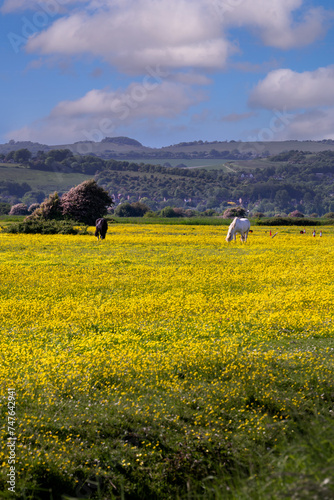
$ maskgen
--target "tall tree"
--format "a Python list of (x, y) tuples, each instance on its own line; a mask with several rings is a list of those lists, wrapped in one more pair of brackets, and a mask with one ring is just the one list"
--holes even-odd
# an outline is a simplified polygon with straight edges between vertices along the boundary
[(14, 161), (18, 163), (28, 163), (28, 162), (31, 158), (32, 154), (28, 149), (24, 148), (16, 151), (15, 152), (13, 156)]
[(62, 196), (61, 201), (63, 215), (71, 219), (91, 225), (94, 225), (96, 219), (102, 217), (107, 214), (107, 208), (113, 205), (113, 201), (109, 194), (102, 187), (98, 186), (94, 179), (86, 181), (73, 188)]

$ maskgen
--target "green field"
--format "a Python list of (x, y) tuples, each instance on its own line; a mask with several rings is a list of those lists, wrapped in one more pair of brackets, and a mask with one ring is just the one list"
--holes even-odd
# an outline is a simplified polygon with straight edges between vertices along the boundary
[(189, 168), (199, 168), (212, 169), (210, 168), (224, 169), (224, 164), (231, 160), (217, 159), (181, 159), (161, 158), (153, 159), (148, 157), (146, 158), (126, 158), (123, 160), (136, 163), (142, 163), (154, 165), (163, 165), (168, 162), (173, 168), (181, 164), (185, 165)]
[(9, 181), (21, 184), (25, 182), (29, 184), (34, 191), (40, 190), (45, 192), (47, 195), (52, 192), (56, 191), (63, 192), (68, 190), (72, 187), (92, 177), (90, 176), (78, 173), (67, 173), (51, 171), (45, 171), (29, 169), (16, 164), (11, 164), (9, 167), (8, 164), (0, 164), (0, 181)]
[(183, 164), (192, 169), (197, 168), (203, 168), (207, 170), (215, 170), (213, 169), (221, 170), (227, 173), (230, 172), (235, 172), (241, 170), (250, 170), (258, 168), (265, 168), (272, 165), (272, 162), (266, 159), (243, 160), (215, 159), (173, 159), (167, 158), (163, 159), (141, 158), (134, 159), (132, 158), (125, 158), (125, 161), (155, 165), (168, 163), (173, 167)]

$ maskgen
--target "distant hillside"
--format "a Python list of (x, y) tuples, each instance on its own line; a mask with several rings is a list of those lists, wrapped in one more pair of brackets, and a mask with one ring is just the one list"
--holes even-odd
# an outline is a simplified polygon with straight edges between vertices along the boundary
[(139, 141), (126, 137), (106, 137), (99, 142), (89, 141), (80, 141), (73, 144), (67, 144), (51, 146), (27, 141), (13, 141), (0, 145), (0, 153), (6, 154), (10, 151), (26, 148), (35, 154), (38, 150), (45, 152), (56, 149), (68, 149), (76, 155), (93, 155), (105, 159), (115, 159), (148, 160), (152, 159), (162, 164), (169, 159), (190, 160), (202, 159), (243, 160), (262, 158), (294, 150), (313, 153), (317, 153), (326, 150), (334, 150), (334, 141), (329, 139), (320, 141), (281, 141), (259, 142), (225, 141), (214, 141), (210, 142), (201, 140), (188, 142), (182, 142), (177, 144), (159, 148), (153, 148), (142, 145)]
[(74, 155), (67, 149), (63, 149), (40, 153), (22, 163), (13, 163), (10, 152), (0, 166), (0, 202), (14, 204), (20, 202), (27, 204), (38, 203), (55, 190), (62, 192), (90, 177), (92, 177), (112, 195), (116, 203), (142, 201), (155, 211), (168, 206), (196, 209), (201, 212), (210, 208), (219, 213), (229, 206), (241, 204), (251, 212), (262, 212), (269, 216), (298, 210), (306, 214), (315, 213), (319, 215), (334, 211), (334, 151), (330, 150), (317, 153), (305, 153), (295, 150), (262, 159), (243, 161), (229, 161), (226, 169), (220, 168), (180, 168), (111, 159), (107, 160), (91, 155), (84, 156)]
[(110, 143), (127, 145), (132, 146), (137, 146), (142, 147), (142, 144), (138, 141), (137, 140), (126, 137), (121, 137), (123, 136), (119, 137), (105, 137), (102, 141), (101, 139), (101, 143)]
[(39, 151), (48, 151), (52, 149), (52, 147), (44, 144), (36, 143), (29, 141), (18, 141), (10, 140), (8, 143), (4, 144), (0, 144), (0, 154), (7, 154), (12, 151), (16, 151), (20, 149), (27, 149), (33, 153), (34, 154), (35, 154)]

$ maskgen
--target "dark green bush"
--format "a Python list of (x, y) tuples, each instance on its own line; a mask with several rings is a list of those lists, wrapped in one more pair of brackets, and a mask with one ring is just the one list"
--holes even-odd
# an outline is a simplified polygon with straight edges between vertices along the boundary
[(283, 217), (271, 217), (273, 218), (259, 219), (257, 221), (257, 225), (270, 226), (293, 226), (291, 225), (300, 226), (313, 226), (320, 225), (322, 222), (312, 219), (305, 218)]
[(11, 209), (11, 205), (8, 203), (4, 202), (0, 202), (0, 215), (4, 215), (9, 214), (9, 213)]
[(157, 213), (151, 210), (150, 210), (146, 212), (143, 217), (146, 218), (150, 218), (157, 217)]
[(225, 210), (223, 214), (224, 219), (225, 218), (244, 217), (245, 217), (247, 213), (245, 209), (243, 207), (239, 206), (235, 207), (231, 207)]
[(182, 215), (176, 212), (173, 207), (169, 206), (167, 206), (161, 210), (159, 215), (162, 217), (171, 218), (178, 217), (182, 217)]
[(29, 234), (61, 234), (65, 235), (72, 234), (88, 234), (86, 226), (79, 225), (73, 221), (42, 220), (27, 220), (12, 224), (2, 227), (2, 231), (8, 233), (16, 234), (20, 233)]
[(324, 216), (323, 214), (323, 219), (334, 219), (334, 212), (330, 212), (326, 213)]
[(34, 220), (40, 220), (38, 221), (47, 220), (61, 220), (63, 216), (62, 214), (61, 201), (59, 196), (57, 192), (53, 192), (55, 193), (49, 195), (49, 197), (42, 202), (25, 220), (27, 221)]
[(149, 207), (144, 204), (145, 203), (140, 202), (128, 203), (130, 202), (125, 202), (121, 204), (115, 209), (115, 215), (119, 216), (120, 217), (141, 217), (145, 215), (149, 210)]
[(304, 214), (298, 210), (295, 210), (293, 211), (288, 214), (290, 216), (288, 217), (300, 218), (304, 218)]

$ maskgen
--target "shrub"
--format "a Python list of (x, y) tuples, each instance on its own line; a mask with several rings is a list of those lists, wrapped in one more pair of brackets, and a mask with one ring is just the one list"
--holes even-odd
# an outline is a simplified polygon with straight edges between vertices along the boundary
[(239, 206), (237, 207), (231, 207), (225, 210), (223, 214), (223, 218), (230, 218), (239, 217), (243, 217), (245, 216), (247, 212), (246, 211), (243, 207)]
[(204, 215), (206, 216), (210, 216), (209, 217), (218, 215), (218, 214), (215, 210), (211, 208), (212, 209), (207, 209), (204, 211)]
[(28, 210), (27, 205), (26, 205), (22, 203), (18, 203), (20, 204), (13, 205), (10, 210), (9, 215), (26, 215), (28, 214)]
[(192, 209), (186, 209), (185, 212), (185, 216), (188, 217), (192, 217), (196, 215), (196, 211)]
[(5, 215), (9, 214), (9, 213), (11, 209), (11, 205), (8, 203), (4, 202), (0, 202), (0, 215)]
[(275, 216), (276, 217), (266, 219), (264, 220), (258, 220), (257, 223), (258, 225), (279, 226), (287, 226), (291, 225), (302, 226), (312, 226), (319, 225), (322, 223), (319, 221), (315, 221), (314, 219), (302, 218), (285, 217)]
[(127, 201), (123, 203), (122, 203), (115, 208), (115, 215), (117, 215), (119, 217), (132, 217), (134, 212), (134, 211), (131, 205), (132, 204)]
[(334, 212), (330, 212), (326, 213), (323, 217), (323, 218), (328, 219), (334, 219)]
[(38, 203), (34, 203), (30, 205), (28, 209), (28, 212), (31, 213), (32, 213), (40, 207), (40, 204)]
[(180, 216), (179, 214), (175, 212), (174, 208), (170, 206), (168, 206), (164, 208), (160, 211), (160, 216), (168, 218), (178, 217)]
[(155, 217), (158, 215), (153, 211), (150, 210), (146, 212), (143, 217), (146, 218), (150, 218)]
[(115, 209), (115, 214), (121, 217), (141, 217), (143, 216), (150, 210), (148, 206), (142, 202), (135, 202), (131, 203), (127, 202), (125, 202), (121, 204)]
[(62, 210), (61, 201), (57, 192), (52, 193), (39, 207), (34, 210), (32, 214), (28, 216), (25, 220), (34, 220), (38, 219), (45, 220), (58, 220), (62, 219)]
[(150, 210), (148, 206), (142, 202), (133, 202), (135, 203), (131, 203), (131, 206), (134, 211), (135, 215), (133, 216), (143, 216), (144, 214)]
[(185, 216), (185, 212), (183, 208), (181, 208), (175, 207), (174, 209), (173, 207), (174, 213), (175, 211), (177, 217), (183, 217)]
[(20, 233), (29, 234), (61, 234), (65, 235), (72, 234), (88, 234), (86, 226), (78, 226), (76, 221), (71, 221), (41, 220), (25, 220), (24, 221), (17, 223), (12, 224), (2, 227), (3, 232), (16, 234)]
[(302, 218), (304, 217), (304, 214), (298, 210), (294, 210), (293, 212), (289, 213), (289, 217)]
[(113, 201), (109, 194), (102, 187), (98, 186), (94, 179), (85, 181), (73, 188), (62, 196), (61, 201), (62, 212), (65, 217), (76, 221), (91, 225), (94, 225), (97, 218), (102, 217), (107, 214), (107, 210), (113, 203)]

